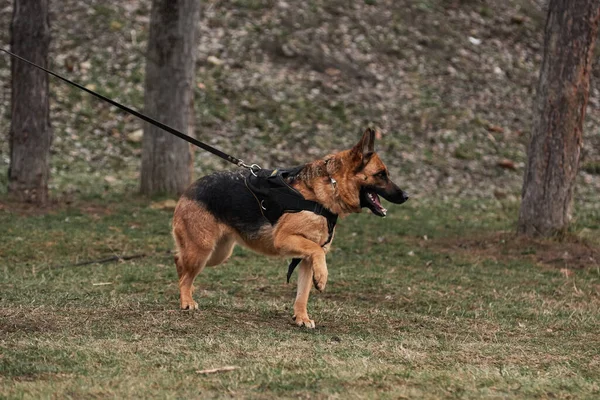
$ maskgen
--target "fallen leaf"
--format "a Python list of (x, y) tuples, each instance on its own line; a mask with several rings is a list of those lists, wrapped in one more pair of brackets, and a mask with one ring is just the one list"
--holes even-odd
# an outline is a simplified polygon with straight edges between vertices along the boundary
[(242, 100), (240, 104), (241, 107), (246, 110), (252, 111), (256, 111), (257, 109), (257, 107), (249, 102), (248, 100)]
[(503, 127), (496, 125), (491, 125), (491, 124), (486, 128), (490, 131), (500, 133), (504, 133), (504, 131), (505, 131)]
[(508, 194), (506, 192), (499, 189), (495, 189), (493, 193), (495, 197), (496, 198), (500, 200), (506, 198)]
[(121, 22), (117, 21), (112, 21), (110, 25), (110, 29), (113, 31), (117, 31), (121, 29), (123, 25)]
[(207, 62), (214, 65), (219, 66), (225, 63), (224, 62), (224, 61), (214, 56), (210, 56), (207, 58)]
[(143, 129), (139, 129), (128, 134), (127, 136), (127, 140), (130, 142), (134, 143), (138, 143), (142, 141), (143, 133)]
[(63, 63), (65, 68), (68, 72), (72, 72), (74, 69), (74, 64), (72, 59), (70, 58), (66, 58)]
[(506, 159), (503, 159), (497, 162), (497, 166), (498, 166), (505, 169), (516, 170), (516, 166), (514, 162), (510, 160)]
[(176, 201), (172, 199), (168, 199), (160, 202), (153, 202), (150, 206), (151, 209), (165, 210), (170, 209), (175, 209), (177, 203)]
[(283, 44), (281, 48), (282, 53), (287, 57), (292, 57), (296, 56), (296, 52), (295, 48), (288, 43), (284, 44)]
[(474, 37), (468, 37), (469, 42), (473, 44), (474, 45), (480, 45), (482, 42), (482, 40)]
[(527, 19), (523, 16), (521, 15), (515, 15), (511, 16), (511, 23), (516, 24), (522, 24)]
[(79, 67), (82, 72), (87, 72), (91, 67), (91, 63), (89, 61), (85, 61), (81, 63), (80, 63)]
[(330, 76), (336, 76), (340, 74), (342, 72), (338, 69), (334, 68), (326, 68), (325, 71), (326, 74)]

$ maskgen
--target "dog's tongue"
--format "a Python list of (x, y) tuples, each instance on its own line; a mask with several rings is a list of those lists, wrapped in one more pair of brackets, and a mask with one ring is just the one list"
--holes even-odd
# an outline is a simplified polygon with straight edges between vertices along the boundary
[(372, 199), (376, 206), (381, 209), (382, 207), (379, 196), (375, 193), (373, 193)]
[(369, 196), (373, 203), (376, 207), (383, 215), (384, 216), (386, 215), (387, 211), (381, 204), (378, 194), (371, 192)]

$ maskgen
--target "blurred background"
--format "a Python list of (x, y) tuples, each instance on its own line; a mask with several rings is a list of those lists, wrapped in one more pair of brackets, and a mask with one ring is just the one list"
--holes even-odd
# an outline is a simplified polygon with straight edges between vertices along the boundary
[[(493, 198), (516, 203), (520, 196), (535, 94), (542, 57), (545, 14), (543, 2), (528, 0), (369, 0), (339, 1), (218, 0), (201, 2), (194, 92), (195, 136), (243, 160), (271, 168), (293, 166), (351, 146), (368, 124), (379, 128), (382, 136), (377, 147), (396, 181), (416, 198)], [(48, 67), (135, 109), (143, 110), (145, 62), (151, 10), (150, 0), (102, 1), (61, 0), (49, 2), (51, 38)], [(78, 193), (139, 191), (142, 121), (50, 77), (50, 117), (54, 137), (51, 149), (50, 195), (59, 199)], [(576, 204), (592, 206), (600, 187), (600, 108), (598, 48), (596, 48), (587, 114), (584, 125), (584, 146), (575, 197)], [(6, 55), (0, 56), (0, 132), (4, 135), (0, 147), (0, 193), (6, 193), (9, 152), (7, 137), (10, 124), (10, 58)], [(194, 179), (211, 171), (232, 168), (218, 158), (197, 149), (194, 158)], [(12, 7), (7, 1), (0, 10), (0, 46), (8, 49)]]

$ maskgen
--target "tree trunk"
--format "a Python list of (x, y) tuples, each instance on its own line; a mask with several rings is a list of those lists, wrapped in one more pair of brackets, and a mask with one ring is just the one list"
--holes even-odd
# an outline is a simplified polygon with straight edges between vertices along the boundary
[[(145, 88), (145, 113), (183, 132), (193, 135), (193, 85), (195, 73), (195, 50), (197, 33), (196, 24), (199, 18), (199, 0), (153, 0), (152, 7), (147, 57)], [(181, 194), (191, 181), (192, 160), (190, 144), (145, 122), (142, 151), (141, 192), (146, 195), (165, 194)]]
[[(8, 174), (8, 192), (19, 201), (31, 202), (43, 205), (48, 201), (49, 162), (52, 134), (49, 117), (48, 86), (48, 77), (46, 73), (15, 59), (11, 59), (12, 89), (11, 127), (9, 132), (10, 164)], [(48, 0), (15, 0), (11, 28), (11, 51), (39, 65), (47, 67), (48, 53), (50, 38), (48, 11)]]
[(544, 54), (537, 91), (531, 140), (528, 149), (528, 159), (525, 172), (518, 226), (518, 232), (532, 236), (548, 236), (564, 232), (568, 227), (570, 220), (575, 179), (578, 171), (582, 139), (583, 122), (589, 95), (589, 83), (594, 44), (600, 19), (600, 0), (550, 0), (545, 32)]

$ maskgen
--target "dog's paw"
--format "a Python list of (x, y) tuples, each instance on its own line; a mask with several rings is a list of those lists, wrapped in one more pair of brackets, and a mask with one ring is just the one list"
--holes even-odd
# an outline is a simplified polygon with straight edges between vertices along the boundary
[(294, 319), (296, 325), (300, 327), (305, 326), (306, 328), (313, 329), (315, 328), (315, 323), (313, 320), (309, 319), (308, 315), (300, 316), (293, 315), (293, 319)]
[(198, 304), (197, 302), (193, 300), (188, 300), (190, 301), (182, 301), (181, 304), (181, 309), (184, 310), (197, 310), (198, 308)]
[(325, 288), (327, 281), (327, 270), (324, 271), (326, 272), (320, 272), (314, 271), (313, 276), (313, 283), (315, 288), (320, 292), (322, 292)]

